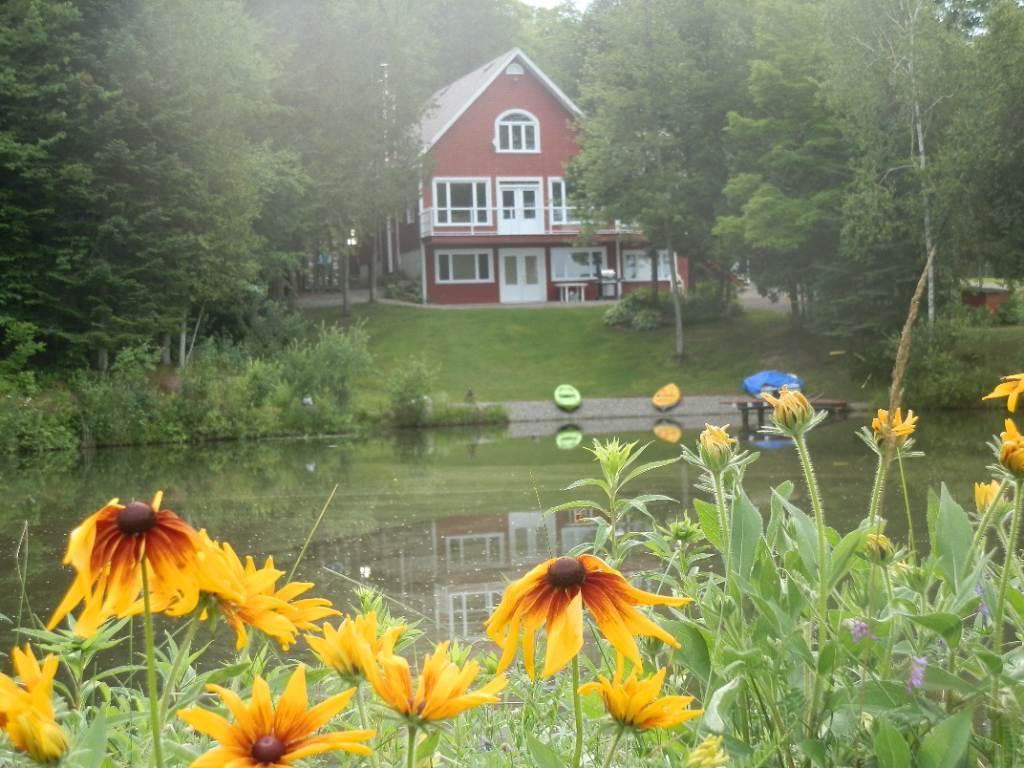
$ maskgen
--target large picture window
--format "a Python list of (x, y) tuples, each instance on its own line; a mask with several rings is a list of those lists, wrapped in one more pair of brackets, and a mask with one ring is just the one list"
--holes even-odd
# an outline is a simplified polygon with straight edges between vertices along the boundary
[[(651, 281), (651, 259), (648, 251), (641, 250), (627, 250), (623, 252), (622, 280), (627, 281)], [(671, 261), (667, 251), (658, 251), (658, 280), (668, 282), (670, 278)]]
[(532, 115), (520, 110), (506, 112), (499, 116), (495, 123), (495, 133), (494, 146), (498, 152), (517, 153), (536, 153), (540, 151), (540, 137), (538, 120)]
[(549, 178), (549, 195), (551, 214), (551, 224), (556, 225), (573, 224), (578, 223), (575, 208), (569, 203), (572, 192), (572, 186), (563, 178)]
[(487, 179), (434, 179), (434, 197), (435, 223), (439, 225), (451, 225), (490, 224), (490, 216), (489, 183)]
[(554, 248), (551, 252), (553, 280), (586, 280), (599, 278), (601, 269), (605, 267), (606, 254), (604, 248), (577, 249), (570, 248)]
[(478, 283), (493, 282), (492, 265), (492, 255), (490, 250), (474, 250), (464, 249), (460, 250), (439, 251), (435, 253), (435, 275), (437, 283)]

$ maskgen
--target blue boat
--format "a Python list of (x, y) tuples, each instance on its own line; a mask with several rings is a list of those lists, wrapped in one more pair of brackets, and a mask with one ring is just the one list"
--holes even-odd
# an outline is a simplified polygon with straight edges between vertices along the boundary
[(743, 388), (750, 396), (757, 397), (763, 392), (773, 393), (786, 386), (791, 390), (801, 390), (803, 386), (802, 380), (794, 374), (771, 370), (758, 372), (744, 379), (742, 384)]

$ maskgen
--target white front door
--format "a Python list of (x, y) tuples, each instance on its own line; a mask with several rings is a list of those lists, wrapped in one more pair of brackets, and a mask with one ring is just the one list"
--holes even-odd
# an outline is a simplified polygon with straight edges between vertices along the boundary
[(540, 202), (540, 184), (532, 182), (499, 182), (498, 188), (499, 202), (498, 212), (499, 216), (498, 227), (499, 234), (543, 234), (543, 217)]
[(499, 272), (500, 302), (507, 303), (542, 302), (546, 301), (546, 289), (544, 248), (501, 248), (499, 252)]

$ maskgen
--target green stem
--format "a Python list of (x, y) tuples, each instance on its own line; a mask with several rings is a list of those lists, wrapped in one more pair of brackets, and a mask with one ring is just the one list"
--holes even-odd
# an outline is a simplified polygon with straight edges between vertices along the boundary
[[(368, 721), (365, 708), (365, 703), (362, 684), (357, 684), (356, 694), (357, 706), (360, 722), (361, 729), (365, 730), (369, 730)], [(376, 751), (372, 751), (370, 757), (371, 765), (375, 768), (379, 765)]]
[(573, 757), (571, 764), (572, 768), (579, 768), (581, 764), (583, 745), (583, 728), (582, 705), (581, 698), (579, 693), (580, 681), (578, 654), (573, 657), (571, 669), (572, 675), (572, 688), (574, 709), (575, 731), (575, 743)]
[(323, 506), (317, 518), (309, 532), (288, 574), (286, 581), (291, 583), (312, 539), (316, 533), (339, 487), (336, 483), (330, 494)]
[(729, 550), (729, 545), (728, 538), (729, 534), (728, 523), (728, 517), (725, 502), (722, 472), (713, 473), (713, 482), (715, 495), (715, 499), (720, 529), (720, 538), (722, 542), (723, 551), (727, 553)]
[(901, 486), (905, 507), (908, 530), (907, 534), (910, 552), (916, 562), (916, 549), (914, 527), (902, 458), (902, 451), (897, 447), (896, 452), (897, 462), (900, 476)]
[(1020, 521), (1024, 499), (1024, 478), (1016, 481), (1014, 504), (1009, 536), (1005, 550), (1005, 559), (1001, 573), (995, 609), (993, 615), (993, 652), (998, 655), (1002, 654), (1003, 621), (1005, 602), (1011, 568), (1011, 562), (1015, 555), (1015, 550), (1019, 534)]
[(610, 768), (617, 748), (625, 729), (624, 726), (620, 725), (611, 744), (607, 757), (603, 764), (603, 768)]
[(884, 493), (884, 488), (888, 463), (886, 454), (886, 450), (883, 446), (879, 446), (878, 462), (875, 475), (869, 509), (869, 525), (874, 529), (878, 515), (882, 497)]
[(200, 625), (197, 612), (192, 615), (184, 637), (180, 644), (160, 699), (159, 710), (159, 716), (162, 723), (165, 718), (169, 707), (171, 693), (177, 683), (184, 661), (188, 658), (192, 642)]
[(415, 768), (416, 737), (417, 727), (415, 724), (409, 723), (408, 728), (407, 759), (406, 764), (408, 768)]
[(993, 515), (995, 510), (999, 505), (1007, 482), (1005, 478), (1000, 483), (998, 490), (985, 510), (982, 516), (981, 520), (972, 540), (965, 562), (970, 565), (973, 556), (978, 547), (984, 540)]
[[(817, 613), (819, 618), (818, 633), (818, 652), (821, 653), (826, 641), (828, 621), (827, 617), (829, 590), (828, 585), (828, 572), (825, 521), (821, 498), (804, 434), (798, 434), (794, 439), (798, 452), (815, 516), (817, 533), (818, 555)], [(809, 701), (808, 724), (811, 738), (815, 737), (816, 726), (815, 719), (818, 699), (822, 692), (822, 675), (815, 674), (812, 694)]]
[(153, 761), (155, 768), (163, 768), (160, 710), (157, 688), (157, 681), (155, 663), (155, 648), (148, 571), (146, 558), (144, 554), (140, 562), (142, 580), (144, 615), (144, 633), (147, 668), (147, 683), (149, 699), (150, 721), (153, 743)]

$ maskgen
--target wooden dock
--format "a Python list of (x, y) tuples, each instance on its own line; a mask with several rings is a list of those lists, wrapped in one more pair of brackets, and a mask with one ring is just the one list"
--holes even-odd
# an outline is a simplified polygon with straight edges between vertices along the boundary
[[(765, 425), (765, 414), (773, 408), (771, 404), (758, 398), (739, 398), (739, 399), (721, 401), (723, 405), (730, 405), (740, 411), (742, 419), (742, 427), (745, 432), (750, 432), (750, 413), (756, 413), (758, 430)], [(824, 399), (809, 400), (815, 411), (822, 410), (826, 411), (831, 415), (845, 416), (849, 410), (849, 404), (846, 400)]]

